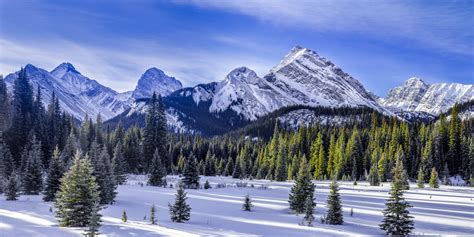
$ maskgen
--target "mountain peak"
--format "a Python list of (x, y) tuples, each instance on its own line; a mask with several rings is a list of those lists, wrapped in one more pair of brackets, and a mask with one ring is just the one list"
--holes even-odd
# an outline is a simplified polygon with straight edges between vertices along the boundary
[(81, 74), (82, 73), (78, 72), (72, 64), (68, 62), (63, 62), (50, 72), (53, 74), (53, 75), (61, 77), (65, 74), (69, 72), (77, 74)]
[(167, 76), (162, 70), (155, 67), (153, 67), (148, 69), (147, 69), (142, 76), (142, 78), (151, 77), (155, 77), (153, 78)]
[(28, 71), (29, 72), (35, 71), (39, 70), (39, 68), (31, 64), (27, 64), (26, 66), (25, 64), (24, 70)]
[(182, 88), (182, 83), (174, 77), (166, 75), (165, 72), (155, 67), (153, 67), (146, 70), (141, 76), (138, 81), (136, 88), (132, 94), (132, 98), (136, 99), (143, 98), (148, 98), (152, 96), (153, 92), (165, 96), (177, 90)]
[(240, 81), (248, 81), (249, 79), (256, 78), (257, 76), (257, 74), (252, 70), (247, 67), (244, 66), (233, 69), (226, 77), (226, 80), (233, 82)]
[(271, 72), (275, 72), (286, 66), (291, 63), (298, 59), (299, 59), (304, 56), (306, 56), (318, 58), (319, 56), (316, 52), (304, 47), (297, 45), (290, 50), (288, 54), (287, 53), (283, 59), (282, 59), (278, 65), (271, 69)]
[(410, 78), (404, 82), (404, 86), (407, 87), (428, 87), (429, 85), (420, 78), (418, 77), (412, 77)]

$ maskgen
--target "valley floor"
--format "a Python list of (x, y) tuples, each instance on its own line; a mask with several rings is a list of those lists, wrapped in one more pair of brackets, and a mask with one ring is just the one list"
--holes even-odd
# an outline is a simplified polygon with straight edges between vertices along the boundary
[[(272, 182), (264, 180), (238, 180), (225, 177), (201, 177), (201, 183), (208, 179), (213, 189), (187, 190), (188, 202), (192, 208), (190, 223), (174, 223), (170, 221), (167, 204), (174, 202), (175, 189), (141, 186), (147, 182), (144, 176), (130, 176), (127, 185), (119, 186), (116, 203), (102, 210), (102, 225), (100, 232), (105, 236), (270, 236), (294, 237), (299, 236), (343, 236), (366, 235), (383, 235), (378, 226), (382, 219), (382, 211), (385, 207), (384, 203), (388, 196), (389, 182), (379, 187), (371, 187), (361, 181), (356, 187), (347, 181), (341, 184), (341, 194), (344, 213), (344, 224), (338, 227), (319, 223), (320, 216), (325, 214), (329, 182), (317, 182), (316, 191), (317, 211), (314, 227), (300, 226), (303, 215), (297, 216), (289, 212), (287, 199), (293, 182)], [(415, 234), (469, 235), (474, 233), (474, 189), (467, 187), (443, 186), (438, 190), (418, 189), (412, 184), (411, 189), (404, 195), (413, 206), (410, 210), (415, 222)], [(48, 210), (54, 205), (42, 201), (40, 196), (32, 196), (22, 195), (18, 201), (6, 201), (3, 197), (0, 201), (0, 237), (41, 236), (49, 237), (60, 236), (82, 236), (82, 229), (59, 227), (53, 213)], [(152, 203), (157, 207), (157, 225), (150, 225), (143, 217), (148, 216)], [(241, 211), (244, 198), (248, 193), (251, 197), (254, 207), (252, 212)], [(123, 209), (127, 212), (129, 222), (125, 223), (120, 220)], [(175, 183), (179, 179), (175, 176), (168, 176), (168, 184)], [(238, 182), (247, 183), (247, 187), (235, 187)], [(214, 188), (218, 184), (226, 184), (225, 188)], [(354, 214), (350, 216), (351, 208)]]

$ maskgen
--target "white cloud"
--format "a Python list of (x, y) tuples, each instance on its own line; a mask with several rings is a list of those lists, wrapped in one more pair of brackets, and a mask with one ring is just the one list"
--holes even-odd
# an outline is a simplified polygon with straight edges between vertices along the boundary
[(156, 42), (140, 40), (121, 40), (120, 45), (114, 45), (113, 49), (104, 47), (86, 45), (59, 39), (45, 41), (25, 42), (12, 41), (0, 38), (0, 73), (6, 75), (29, 63), (47, 70), (51, 70), (62, 62), (70, 62), (84, 75), (118, 91), (132, 90), (141, 74), (150, 67), (156, 67), (162, 69), (166, 73), (182, 81), (185, 86), (192, 86), (196, 84), (222, 80), (233, 69), (240, 66), (247, 66), (253, 69), (260, 75), (266, 73), (275, 62), (270, 62), (252, 55), (221, 53), (215, 51), (180, 48), (176, 47), (171, 48), (163, 46)]
[(412, 40), (420, 45), (432, 47), (451, 52), (470, 55), (474, 54), (472, 44), (474, 37), (472, 29), (473, 21), (472, 13), (474, 5), (468, 3), (465, 8), (456, 5), (460, 2), (436, 2), (432, 4), (425, 2), (422, 7), (419, 1), (387, 1), (365, 0), (354, 1), (350, 0), (300, 0), (296, 1), (278, 0), (228, 0), (224, 1), (204, 0), (176, 0), (175, 2), (182, 4), (191, 4), (199, 7), (216, 9), (244, 14), (285, 27), (301, 27), (323, 32), (328, 31), (363, 34), (390, 40), (394, 37)]

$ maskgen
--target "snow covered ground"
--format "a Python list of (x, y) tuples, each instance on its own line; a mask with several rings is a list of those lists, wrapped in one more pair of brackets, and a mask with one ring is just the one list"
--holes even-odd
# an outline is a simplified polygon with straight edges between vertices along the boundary
[[(382, 219), (382, 211), (385, 207), (384, 203), (388, 195), (389, 184), (385, 183), (380, 187), (371, 187), (361, 181), (356, 187), (348, 182), (341, 185), (341, 193), (344, 211), (344, 224), (340, 226), (332, 226), (319, 223), (320, 216), (325, 214), (329, 182), (317, 182), (316, 194), (317, 208), (316, 222), (313, 227), (297, 225), (304, 217), (291, 214), (288, 208), (288, 195), (292, 182), (272, 182), (264, 180), (238, 180), (225, 177), (201, 177), (201, 181), (209, 180), (213, 189), (187, 190), (189, 203), (192, 207), (190, 223), (174, 223), (170, 221), (167, 204), (174, 202), (175, 189), (143, 186), (139, 183), (147, 183), (143, 176), (131, 176), (128, 184), (119, 187), (116, 203), (103, 210), (103, 225), (100, 230), (104, 236), (270, 236), (334, 236), (379, 235), (383, 233), (378, 226)], [(439, 190), (417, 189), (413, 183), (406, 195), (407, 199), (414, 207), (410, 209), (415, 221), (415, 234), (470, 235), (474, 233), (474, 189), (469, 187), (443, 186)], [(42, 201), (40, 196), (30, 196), (22, 195), (19, 201), (5, 201), (3, 197), (0, 201), (0, 237), (41, 236), (81, 236), (82, 230), (74, 228), (63, 228), (58, 226), (53, 214), (48, 210), (54, 205)], [(158, 225), (150, 225), (143, 217), (148, 216), (151, 204), (156, 204)], [(241, 211), (244, 196), (249, 193), (254, 205), (253, 212)], [(129, 221), (123, 224), (120, 219), (122, 210), (126, 210)], [(177, 176), (168, 176), (168, 183), (176, 183)], [(247, 187), (235, 187), (238, 182), (247, 183)], [(225, 185), (225, 188), (216, 188), (217, 184)], [(353, 208), (354, 216), (350, 216), (350, 208)]]

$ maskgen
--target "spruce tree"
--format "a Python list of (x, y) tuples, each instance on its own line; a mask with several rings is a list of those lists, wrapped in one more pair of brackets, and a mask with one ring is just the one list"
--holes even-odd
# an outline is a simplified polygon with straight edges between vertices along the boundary
[(244, 200), (244, 205), (243, 203), (242, 209), (245, 211), (251, 211), (251, 210), (253, 206), (253, 205), (249, 196), (249, 194), (247, 194)]
[(275, 169), (275, 173), (274, 177), (276, 181), (286, 181), (288, 176), (287, 163), (286, 158), (287, 160), (287, 151), (286, 146), (284, 143), (284, 139), (279, 140), (281, 141), (279, 145), (279, 151), (277, 157), (276, 165)]
[(66, 142), (62, 151), (61, 152), (61, 159), (64, 166), (65, 170), (68, 170), (72, 163), (76, 154), (76, 152), (79, 147), (76, 136), (74, 134), (72, 128), (71, 131), (67, 138)]
[(233, 170), (232, 174), (232, 178), (243, 178), (242, 171), (241, 163), (240, 161), (240, 157), (237, 157), (236, 160)]
[(100, 197), (100, 204), (111, 204), (113, 203), (117, 193), (116, 192), (117, 184), (113, 170), (109, 154), (105, 146), (103, 149), (93, 147), (95, 143), (96, 144), (95, 140), (91, 146), (89, 154), (93, 163), (93, 169), (94, 167), (93, 175), (95, 176), (97, 184), (99, 185)]
[(396, 164), (393, 173), (391, 188), (389, 192), (390, 196), (386, 203), (386, 208), (383, 212), (384, 218), (380, 225), (381, 229), (385, 231), (387, 235), (399, 235), (404, 236), (409, 235), (414, 228), (413, 223), (412, 216), (410, 216), (408, 210), (411, 206), (405, 199), (403, 195), (405, 189), (404, 188), (403, 171), (404, 173), (403, 163), (399, 156), (397, 157)]
[(368, 180), (371, 186), (379, 186), (380, 184), (378, 168), (378, 165), (375, 161), (372, 165), (368, 176)]
[(51, 159), (47, 177), (46, 180), (46, 184), (44, 192), (43, 200), (48, 202), (54, 200), (56, 194), (59, 189), (61, 181), (61, 179), (64, 173), (64, 167), (61, 160), (60, 155), (59, 149), (57, 146), (53, 153), (53, 157)]
[(229, 157), (224, 170), (223, 176), (229, 176), (233, 174), (234, 165), (233, 163), (233, 159), (230, 157)]
[(206, 154), (206, 158), (204, 168), (204, 175), (207, 176), (212, 176), (216, 175), (215, 162), (215, 158), (213, 154), (212, 156), (209, 149), (207, 156)]
[(99, 211), (100, 193), (99, 188), (93, 175), (93, 168), (89, 159), (82, 159), (80, 152), (77, 152), (70, 170), (66, 172), (61, 180), (60, 188), (56, 196), (55, 206), (57, 210), (56, 213), (60, 226), (75, 227), (88, 227), (92, 217)]
[(420, 188), (424, 188), (424, 184), (425, 180), (423, 169), (421, 166), (418, 172), (417, 183), (417, 187)]
[(313, 197), (315, 188), (313, 183), (312, 183), (308, 168), (306, 164), (306, 160), (302, 159), (299, 170), (299, 174), (295, 183), (292, 187), (289, 196), (289, 201), (290, 209), (298, 213), (303, 213), (305, 206), (305, 202), (308, 196)]
[(127, 168), (128, 170), (126, 162), (124, 158), (122, 147), (121, 143), (119, 141), (115, 147), (113, 153), (113, 158), (112, 163), (117, 184), (121, 185), (125, 184), (125, 183), (127, 179), (126, 172)]
[(340, 197), (339, 191), (339, 187), (335, 179), (334, 178), (330, 186), (330, 192), (328, 196), (327, 203), (328, 210), (326, 216), (325, 222), (332, 225), (339, 225), (343, 223), (343, 215)]
[(92, 212), (89, 217), (87, 227), (88, 227), (85, 231), (84, 236), (89, 237), (95, 237), (99, 235), (99, 231), (101, 219), (101, 215), (99, 213), (99, 206), (97, 205), (93, 208)]
[(5, 182), (3, 191), (7, 201), (16, 201), (19, 196), (19, 194), (21, 186), (20, 180), (16, 172), (17, 171), (13, 171), (9, 177)]
[(7, 145), (3, 140), (3, 134), (0, 130), (0, 182), (1, 182), (8, 179), (10, 175), (13, 171), (15, 167), (15, 166), (10, 150)]
[(148, 184), (152, 186), (163, 186), (163, 180), (165, 176), (165, 168), (162, 166), (160, 154), (158, 150), (157, 148), (153, 156), (153, 159), (149, 170), (150, 172), (148, 179)]
[(185, 165), (185, 169), (184, 169), (182, 182), (183, 182), (185, 188), (194, 189), (200, 188), (199, 187), (199, 176), (196, 163), (196, 159), (192, 154), (187, 160)]
[(314, 200), (313, 196), (307, 196), (307, 197), (304, 204), (304, 210), (305, 214), (304, 219), (307, 223), (308, 226), (312, 226), (312, 224), (314, 220), (314, 211), (316, 204)]
[(155, 225), (157, 221), (155, 215), (156, 215), (156, 211), (155, 204), (152, 204), (151, 208), (150, 209), (150, 224)]
[(122, 215), (122, 219), (121, 217), (122, 222), (127, 222), (128, 219), (127, 214), (125, 210), (123, 210)]
[(439, 188), (439, 180), (438, 173), (434, 167), (433, 167), (431, 172), (430, 181), (429, 179), (429, 184), (431, 188)]
[(177, 223), (186, 222), (190, 220), (190, 214), (191, 208), (186, 202), (187, 196), (186, 198), (186, 193), (184, 190), (184, 186), (180, 183), (176, 195), (175, 201), (174, 205), (168, 204), (169, 207), (170, 217), (173, 222), (179, 222)]
[(25, 145), (25, 141), (27, 141), (33, 124), (32, 118), (33, 108), (33, 91), (29, 82), (28, 76), (25, 70), (31, 66), (29, 65), (24, 69), (22, 68), (18, 74), (18, 76), (15, 80), (13, 88), (12, 113), (13, 116), (12, 123), (6, 137), (8, 140), (9, 147), (14, 158), (14, 160), (18, 160), (20, 157)]
[(36, 139), (33, 134), (33, 139), (31, 147), (28, 153), (24, 169), (24, 172), (22, 176), (22, 180), (23, 190), (25, 194), (30, 195), (36, 195), (40, 193), (43, 187), (43, 181), (42, 154), (41, 145)]
[(208, 180), (207, 179), (204, 185), (204, 189), (210, 189), (211, 187), (211, 186)]
[(0, 132), (4, 132), (5, 131), (10, 127), (11, 121), (11, 100), (8, 94), (7, 87), (7, 86), (4, 79), (2, 75), (0, 75)]

